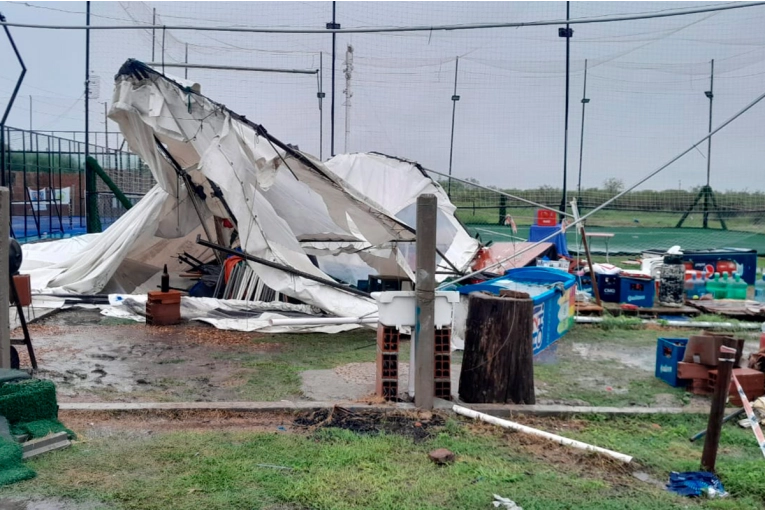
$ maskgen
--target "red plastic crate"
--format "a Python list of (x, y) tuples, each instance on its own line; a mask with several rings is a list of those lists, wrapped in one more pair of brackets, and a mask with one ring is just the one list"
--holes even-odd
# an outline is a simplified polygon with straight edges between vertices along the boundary
[(544, 209), (537, 210), (536, 224), (540, 226), (555, 226), (557, 223), (557, 214), (553, 211)]

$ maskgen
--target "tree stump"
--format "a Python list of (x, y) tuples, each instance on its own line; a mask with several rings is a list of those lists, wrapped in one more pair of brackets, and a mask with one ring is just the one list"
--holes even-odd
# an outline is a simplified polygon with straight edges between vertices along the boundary
[(459, 387), (459, 398), (466, 403), (502, 403), (535, 404), (532, 337), (533, 327), (533, 301), (529, 299), (493, 296), (488, 294), (473, 293), (469, 297), (465, 344)]

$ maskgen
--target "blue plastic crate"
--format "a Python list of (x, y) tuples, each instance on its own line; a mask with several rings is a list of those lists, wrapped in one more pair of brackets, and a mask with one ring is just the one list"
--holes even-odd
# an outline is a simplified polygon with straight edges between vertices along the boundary
[(688, 341), (688, 338), (658, 338), (656, 355), (655, 376), (667, 382), (670, 386), (677, 387), (681, 385), (683, 380), (678, 378), (677, 373), (677, 364), (683, 359)]
[(632, 304), (642, 308), (648, 308), (653, 307), (655, 296), (655, 284), (653, 279), (644, 279), (621, 276), (620, 285), (620, 302)]
[(616, 274), (612, 274), (608, 275), (604, 274), (597, 274), (597, 284), (600, 297), (602, 301), (618, 303), (620, 302), (620, 293), (621, 289), (620, 284), (620, 275)]

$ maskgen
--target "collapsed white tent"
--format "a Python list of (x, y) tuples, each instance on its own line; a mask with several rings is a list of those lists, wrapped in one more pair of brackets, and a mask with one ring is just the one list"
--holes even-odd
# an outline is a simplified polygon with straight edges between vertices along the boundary
[[(436, 235), (438, 273), (437, 278), (442, 281), (448, 271), (467, 272), (481, 245), (478, 241), (471, 237), (455, 216), (456, 207), (451, 203), (447, 194), (437, 182), (430, 178), (420, 165), (414, 162), (378, 153), (340, 154), (324, 163), (333, 173), (364, 196), (366, 202), (376, 206), (410, 226), (415, 228), (416, 220), (416, 205), (417, 197), (422, 194), (433, 194), (437, 197), (438, 205)], [(416, 244), (400, 247), (410, 268), (414, 267), (416, 258)]]
[[(262, 283), (279, 293), (338, 316), (355, 317), (376, 313), (376, 303), (362, 292), (336, 283), (332, 276), (351, 284), (371, 274), (403, 273), (412, 277), (413, 219), (411, 205), (422, 192), (436, 192), (445, 221), (439, 213), (439, 226), (458, 224), (442, 189), (418, 169), (414, 180), (413, 164), (389, 158), (387, 176), (397, 184), (387, 190), (366, 184), (384, 161), (381, 156), (353, 155), (346, 163), (335, 159), (331, 168), (269, 135), (264, 128), (199, 94), (193, 83), (171, 79), (137, 61), (129, 60), (118, 73), (109, 117), (118, 124), (130, 148), (146, 162), (158, 183), (143, 199), (102, 234), (89, 238), (87, 242), (69, 240), (56, 257), (40, 245), (26, 247), (23, 271), (31, 274), (35, 292), (78, 294), (143, 292), (157, 288), (161, 267), (172, 256), (184, 250), (200, 257), (205, 249), (195, 242), (198, 234), (226, 247), (235, 247), (262, 262), (247, 261)], [(442, 258), (441, 266), (464, 269), (479, 246), (460, 228), (438, 239), (448, 264)], [(226, 230), (224, 219), (235, 227)], [(232, 234), (239, 238), (231, 245)]]

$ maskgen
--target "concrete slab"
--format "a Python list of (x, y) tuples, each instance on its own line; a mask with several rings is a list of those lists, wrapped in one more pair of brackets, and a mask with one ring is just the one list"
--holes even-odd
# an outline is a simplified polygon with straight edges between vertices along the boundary
[[(312, 411), (339, 406), (352, 410), (373, 410), (381, 412), (396, 410), (415, 410), (414, 404), (408, 403), (395, 403), (379, 405), (372, 405), (349, 401), (281, 401), (279, 402), (171, 402), (149, 403), (60, 403), (60, 410), (71, 412), (132, 412), (171, 411), (218, 410), (239, 412), (268, 413), (299, 411)], [(708, 414), (709, 409), (698, 407), (685, 408), (609, 407), (546, 405), (473, 404), (459, 404), (478, 411), (500, 417), (525, 414), (539, 416), (567, 416), (579, 414), (597, 414), (630, 416), (660, 414)], [(436, 398), (435, 405), (437, 410), (450, 411), (455, 402)]]

